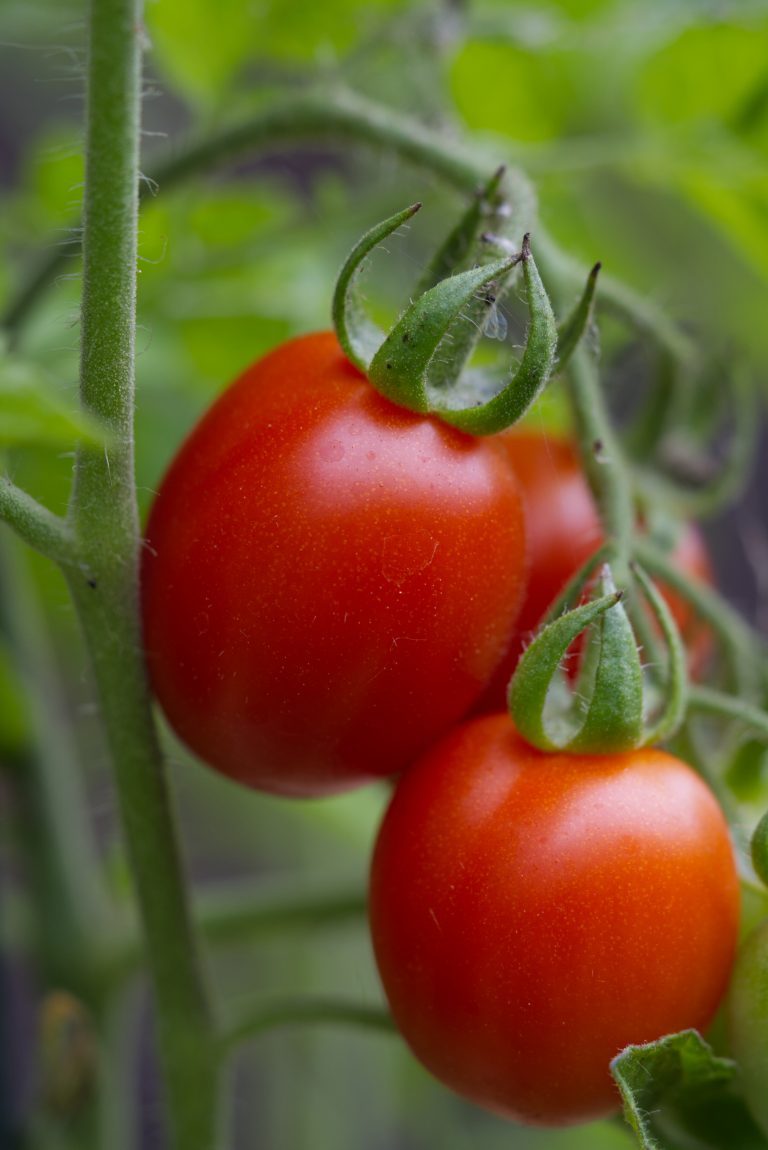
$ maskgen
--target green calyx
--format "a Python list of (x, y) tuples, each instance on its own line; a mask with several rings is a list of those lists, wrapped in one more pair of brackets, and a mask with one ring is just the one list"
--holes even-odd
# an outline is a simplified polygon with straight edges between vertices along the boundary
[[(687, 684), (684, 651), (674, 622), (664, 600), (642, 569), (632, 568), (636, 585), (627, 589), (632, 595), (639, 591), (644, 601), (642, 608), (650, 614), (667, 649), (666, 674), (662, 688), (645, 674), (625, 592), (616, 589), (609, 564), (602, 566), (595, 594), (590, 600), (554, 618), (541, 629), (523, 655), (509, 686), (508, 705), (517, 730), (528, 742), (542, 750), (605, 754), (627, 751), (656, 742), (671, 735), (684, 717)], [(577, 674), (569, 677), (562, 669), (576, 640), (584, 633), (585, 641)]]
[(750, 844), (751, 860), (756, 874), (763, 884), (768, 888), (768, 812), (762, 816), (753, 833)]
[[(558, 351), (558, 327), (526, 235), (519, 248), (508, 238), (489, 234), (489, 226), (500, 231), (509, 226), (511, 210), (503, 195), (503, 169), (499, 169), (478, 193), (434, 257), (417, 286), (415, 296), (387, 336), (366, 316), (359, 291), (359, 274), (372, 250), (412, 216), (420, 205), (411, 206), (370, 230), (356, 245), (341, 270), (334, 293), (333, 318), (341, 346), (350, 360), (366, 374), (374, 387), (398, 405), (421, 414), (432, 414), (470, 434), (481, 436), (497, 433), (516, 422), (537, 398), (556, 366)], [(515, 270), (520, 267), (530, 317), (520, 364), (507, 377), (482, 369), (464, 370), (481, 336), (497, 322), (497, 303), (512, 284)], [(574, 314), (566, 322), (566, 357), (587, 326), (594, 288), (594, 274)]]

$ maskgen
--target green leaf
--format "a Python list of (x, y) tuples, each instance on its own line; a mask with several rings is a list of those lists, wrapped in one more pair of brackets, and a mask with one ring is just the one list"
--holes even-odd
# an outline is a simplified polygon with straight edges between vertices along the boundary
[(317, 56), (319, 50), (341, 52), (370, 35), (377, 35), (382, 17), (392, 11), (409, 7), (405, 0), (368, 0), (364, 6), (357, 0), (326, 0), (322, 3), (298, 3), (294, 0), (272, 0), (269, 5), (261, 5), (260, 34), (268, 44), (269, 51), (278, 57), (311, 59)]
[(96, 422), (84, 414), (78, 407), (76, 393), (73, 388), (71, 403), (65, 400), (61, 391), (57, 391), (41, 369), (30, 363), (9, 358), (0, 358), (0, 446), (41, 445), (71, 446), (78, 442), (100, 447), (105, 441), (105, 434)]
[(198, 101), (213, 102), (231, 83), (258, 43), (259, 20), (255, 5), (244, 3), (240, 0), (219, 0), (214, 4), (207, 0), (164, 0), (160, 3), (147, 4), (145, 16), (154, 58), (164, 72), (190, 97)]
[(27, 732), (26, 711), (23, 688), (16, 674), (9, 652), (4, 643), (0, 642), (0, 752), (9, 753), (18, 751), (25, 745)]
[(764, 16), (731, 23), (713, 20), (688, 27), (677, 39), (650, 55), (637, 83), (636, 98), (641, 114), (645, 119), (667, 125), (707, 119), (721, 122), (741, 107), (765, 73), (768, 26)]
[(678, 184), (683, 195), (708, 221), (716, 227), (742, 259), (764, 279), (768, 279), (768, 178), (765, 173), (758, 179), (735, 185), (730, 171), (713, 171), (696, 169), (684, 172), (678, 179)]
[(758, 802), (764, 794), (766, 776), (768, 775), (768, 748), (764, 740), (757, 738), (750, 738), (739, 744), (730, 757), (724, 774), (725, 780), (735, 796), (743, 802)]
[(520, 141), (542, 141), (561, 135), (567, 121), (570, 100), (576, 98), (576, 91), (566, 91), (566, 72), (561, 68), (562, 54), (539, 56), (508, 44), (474, 42), (467, 44), (457, 56), (451, 71), (452, 93), (460, 113), (469, 128), (497, 131)]
[(628, 1046), (610, 1065), (622, 1096), (625, 1117), (643, 1150), (765, 1150), (768, 1145), (751, 1118), (736, 1089), (736, 1065), (732, 1061), (717, 1057), (696, 1031), (687, 1030), (642, 1046)]
[[(728, 1033), (734, 1055), (738, 1061), (740, 1082), (751, 1111), (764, 1134), (768, 1136), (768, 1091), (765, 1086), (768, 1079), (768, 921), (763, 921), (747, 938), (740, 948), (733, 974), (727, 1004)], [(768, 1142), (764, 1139), (760, 1146), (767, 1146)], [(763, 827), (760, 837), (765, 838)]]

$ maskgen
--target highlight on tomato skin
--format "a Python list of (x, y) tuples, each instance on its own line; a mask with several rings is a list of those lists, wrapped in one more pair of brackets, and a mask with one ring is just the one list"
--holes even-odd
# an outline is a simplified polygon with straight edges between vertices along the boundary
[(499, 442), (475, 439), (430, 417), (413, 415), (380, 396), (344, 357), (332, 332), (290, 340), (247, 370), (216, 402), (181, 448), (160, 487), (149, 518), (142, 570), (144, 638), (153, 690), (177, 735), (208, 765), (250, 786), (286, 795), (328, 795), (401, 770), (465, 713), (485, 687), (501, 658), (521, 600), (526, 560), (523, 512), (518, 485)]
[[(603, 542), (603, 533), (595, 501), (581, 467), (576, 447), (569, 438), (556, 434), (514, 428), (499, 437), (508, 452), (510, 464), (519, 481), (524, 499), (529, 570), (527, 588), (511, 635), (507, 654), (475, 708), (476, 713), (491, 713), (505, 708), (507, 687), (525, 645), (564, 586)], [(696, 679), (703, 672), (712, 650), (712, 634), (681, 595), (660, 584), (688, 652), (689, 673)], [(694, 523), (685, 523), (670, 560), (685, 574), (711, 585), (713, 581), (712, 568), (701, 531)]]
[(370, 928), (379, 972), (396, 1024), (417, 1058), (444, 1084), (482, 1107), (526, 1124), (557, 1126), (590, 1121), (618, 1110), (619, 1098), (608, 1063), (626, 1045), (647, 1042), (682, 1029), (707, 1027), (725, 991), (735, 952), (739, 914), (739, 885), (728, 829), (717, 802), (699, 776), (680, 760), (653, 748), (607, 757), (541, 753), (523, 743), (505, 714), (475, 719), (452, 731), (398, 781), (375, 848), (370, 877)]

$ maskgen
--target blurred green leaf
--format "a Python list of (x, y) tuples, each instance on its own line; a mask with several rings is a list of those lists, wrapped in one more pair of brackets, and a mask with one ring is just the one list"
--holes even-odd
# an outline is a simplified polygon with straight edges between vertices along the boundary
[(743, 260), (764, 278), (768, 280), (768, 174), (750, 187), (732, 186), (727, 169), (723, 171), (710, 169), (687, 173), (680, 178), (680, 186), (689, 201), (721, 231)]
[(0, 358), (0, 446), (47, 444), (72, 447), (78, 441), (95, 446), (105, 443), (105, 434), (98, 424), (78, 409), (75, 390), (69, 403), (52, 384), (41, 368), (34, 364), (9, 358)]
[(324, 54), (331, 57), (350, 48), (362, 34), (374, 32), (382, 11), (402, 4), (402, 0), (377, 0), (361, 6), (357, 0), (326, 0), (321, 4), (299, 4), (292, 0), (273, 0), (268, 4), (254, 0), (220, 0), (216, 5), (207, 0), (165, 0), (146, 6), (147, 25), (159, 67), (192, 100), (215, 105), (242, 71), (266, 60), (310, 60)]
[(23, 686), (16, 674), (7, 645), (0, 640), (0, 753), (16, 753), (25, 745), (27, 733), (27, 717)]
[(247, 60), (258, 55), (261, 45), (259, 10), (261, 4), (239, 0), (219, 0), (215, 4), (207, 0), (164, 0), (147, 5), (145, 16), (153, 54), (160, 69), (192, 100), (215, 103)]
[(263, 45), (278, 57), (310, 59), (325, 51), (342, 52), (349, 49), (359, 38), (375, 35), (383, 15), (389, 11), (408, 8), (406, 0), (368, 0), (364, 5), (357, 0), (326, 0), (322, 3), (298, 3), (294, 0), (274, 0), (268, 6), (262, 6), (262, 21), (259, 34)]
[(567, 73), (561, 68), (562, 60), (556, 55), (538, 56), (508, 43), (471, 42), (458, 53), (451, 70), (452, 94), (461, 115), (469, 128), (497, 131), (517, 140), (528, 141), (544, 140), (555, 137), (564, 130), (570, 101), (576, 95), (567, 85)]
[[(745, 12), (740, 23), (712, 20), (687, 28), (676, 40), (650, 55), (639, 75), (636, 90), (637, 106), (641, 117), (666, 125), (701, 119), (725, 120), (736, 111), (766, 72), (768, 65), (768, 17), (754, 5), (752, 20)], [(727, 6), (722, 13), (727, 17)]]

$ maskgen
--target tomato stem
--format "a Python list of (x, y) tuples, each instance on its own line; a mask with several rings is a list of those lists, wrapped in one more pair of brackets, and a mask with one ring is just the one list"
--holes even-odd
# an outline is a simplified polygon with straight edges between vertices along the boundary
[(103, 453), (79, 450), (68, 520), (76, 539), (81, 565), (65, 571), (90, 655), (114, 769), (118, 800), (137, 892), (157, 1006), (160, 1055), (165, 1075), (175, 1150), (195, 1150), (215, 1144), (216, 1083), (207, 992), (201, 974), (196, 940), (191, 924), (173, 814), (146, 683), (138, 609), (138, 559), (140, 540), (134, 476), (133, 431), (135, 376), (135, 321), (141, 60), (143, 43), (141, 0), (92, 0), (89, 16), (84, 221), (84, 284), (81, 321), (81, 399), (83, 408), (104, 423), (111, 438)]
[(60, 564), (77, 563), (77, 551), (74, 536), (65, 520), (54, 514), (17, 486), (5, 475), (0, 480), (0, 518), (13, 528), (18, 536), (37, 551)]
[(737, 697), (709, 688), (697, 686), (690, 688), (688, 706), (692, 710), (734, 719), (743, 723), (756, 732), (762, 735), (768, 740), (768, 713)]
[(624, 586), (627, 581), (626, 566), (628, 562), (635, 521), (630, 478), (622, 458), (623, 453), (607, 413), (594, 359), (584, 347), (580, 347), (572, 354), (567, 373), (570, 399), (578, 437), (582, 462), (586, 476), (597, 501), (606, 535), (615, 552), (615, 575), (618, 586)]
[(275, 1000), (258, 1004), (249, 1011), (245, 1011), (224, 1029), (221, 1039), (222, 1053), (226, 1053), (268, 1030), (291, 1025), (336, 1025), (357, 1027), (389, 1034), (396, 1034), (396, 1029), (390, 1014), (383, 1008), (363, 1006), (357, 1003), (338, 999), (299, 998), (295, 999)]
[(765, 648), (763, 642), (755, 636), (740, 615), (715, 592), (699, 580), (689, 578), (674, 565), (662, 550), (649, 541), (638, 536), (633, 542), (633, 554), (651, 574), (661, 580), (690, 604), (698, 616), (710, 625), (717, 635), (723, 650), (730, 679), (739, 692), (753, 698), (762, 696)]
[[(223, 945), (247, 941), (274, 933), (331, 928), (364, 919), (366, 908), (365, 892), (358, 889), (299, 890), (284, 883), (239, 882), (224, 884), (197, 892), (193, 902), (193, 913), (197, 929), (209, 943)], [(141, 942), (132, 926), (117, 945), (109, 961), (110, 982), (129, 974), (141, 960)]]

